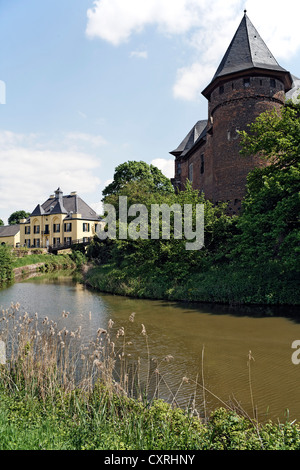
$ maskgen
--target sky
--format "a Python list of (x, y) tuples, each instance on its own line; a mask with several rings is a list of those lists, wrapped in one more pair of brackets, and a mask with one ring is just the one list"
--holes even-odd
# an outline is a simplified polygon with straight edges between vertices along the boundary
[(286, 11), (278, 0), (13, 0), (0, 0), (0, 218), (6, 223), (10, 214), (18, 210), (33, 211), (37, 204), (42, 204), (59, 186), (65, 195), (75, 191), (100, 214), (102, 210), (101, 198), (104, 187), (112, 180), (115, 168), (123, 162), (134, 160), (155, 164), (168, 177), (172, 178), (174, 170), (174, 158), (169, 152), (175, 149), (198, 120), (207, 118), (207, 102), (201, 93), (211, 80), (244, 14), (244, 9), (281, 66), (300, 78), (300, 36), (299, 32), (300, 0), (290, 0)]

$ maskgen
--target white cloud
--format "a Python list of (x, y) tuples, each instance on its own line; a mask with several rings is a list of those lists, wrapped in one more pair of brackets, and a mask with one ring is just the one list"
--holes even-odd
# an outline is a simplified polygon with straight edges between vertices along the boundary
[(148, 58), (148, 54), (147, 51), (132, 51), (130, 54), (130, 56), (131, 58), (146, 59)]
[(214, 73), (215, 69), (212, 65), (208, 64), (204, 65), (201, 63), (194, 62), (191, 66), (182, 68), (177, 71), (177, 76), (176, 81), (173, 87), (173, 93), (175, 98), (177, 98), (189, 101), (193, 101), (197, 96), (199, 92), (203, 89), (205, 85), (209, 83)]
[(87, 11), (88, 20), (86, 31), (87, 36), (91, 38), (98, 37), (111, 43), (116, 46), (129, 40), (133, 34), (141, 33), (147, 26), (154, 25), (162, 35), (179, 34), (185, 35), (185, 43), (190, 45), (193, 58), (191, 62), (179, 68), (173, 88), (174, 97), (186, 100), (195, 100), (211, 79), (237, 28), (242, 18), (244, 8), (248, 9), (248, 15), (276, 58), (283, 61), (291, 57), (299, 51), (300, 47), (299, 23), (300, 7), (299, 0), (289, 0), (288, 13), (283, 9), (282, 4), (279, 0), (218, 0), (142, 0), (96, 0), (93, 7)]
[(85, 143), (91, 144), (93, 146), (99, 146), (106, 145), (107, 143), (105, 139), (101, 136), (99, 135), (95, 135), (84, 133), (75, 132), (71, 132), (66, 134), (66, 138), (71, 141), (79, 142), (81, 141)]
[(86, 31), (87, 36), (91, 38), (98, 37), (107, 41), (114, 45), (118, 45), (128, 40), (133, 33), (139, 33), (148, 25), (157, 25), (159, 28), (167, 33), (182, 33), (188, 31), (190, 27), (196, 23), (196, 19), (194, 14), (194, 10), (197, 4), (197, 0), (125, 0), (95, 0), (93, 8), (89, 9), (87, 12), (88, 21)]
[(174, 176), (174, 160), (172, 159), (162, 159), (158, 158), (151, 161), (151, 164), (155, 166), (162, 171), (162, 172), (165, 176), (169, 178), (173, 178)]
[(38, 137), (16, 134), (9, 131), (0, 131), (0, 185), (1, 189), (0, 210), (0, 216), (4, 221), (13, 211), (23, 209), (31, 212), (37, 204), (43, 202), (59, 185), (66, 194), (76, 190), (80, 193), (98, 193), (100, 182), (97, 173), (100, 163), (99, 159), (86, 152), (81, 152), (68, 147), (62, 143), (60, 149), (48, 149), (52, 146), (41, 142)]

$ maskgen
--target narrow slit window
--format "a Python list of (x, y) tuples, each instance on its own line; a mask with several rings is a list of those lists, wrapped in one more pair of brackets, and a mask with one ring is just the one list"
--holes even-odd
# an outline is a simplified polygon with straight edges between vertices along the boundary
[(202, 153), (201, 158), (200, 173), (203, 174), (204, 174), (204, 153), (203, 155)]
[(189, 166), (189, 181), (192, 182), (193, 182), (193, 164), (192, 162)]

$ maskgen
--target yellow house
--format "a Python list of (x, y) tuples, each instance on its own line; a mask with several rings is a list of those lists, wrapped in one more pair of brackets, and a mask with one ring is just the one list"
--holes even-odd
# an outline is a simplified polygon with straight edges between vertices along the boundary
[(21, 246), (46, 248), (51, 249), (67, 247), (74, 243), (88, 242), (95, 234), (97, 225), (101, 222), (101, 219), (91, 207), (89, 207), (74, 191), (69, 195), (65, 196), (59, 187), (42, 205), (38, 204), (28, 218), (20, 220), (20, 242)]
[(14, 247), (19, 246), (20, 242), (20, 227), (19, 223), (14, 225), (4, 226), (0, 226), (0, 244), (5, 244)]

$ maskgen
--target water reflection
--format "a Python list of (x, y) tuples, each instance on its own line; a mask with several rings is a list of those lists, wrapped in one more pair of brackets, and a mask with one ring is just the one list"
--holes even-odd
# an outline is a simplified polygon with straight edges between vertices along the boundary
[[(115, 322), (115, 329), (124, 326), (127, 340), (133, 343), (130, 350), (131, 357), (146, 356), (145, 338), (141, 334), (143, 323), (147, 331), (151, 356), (161, 362), (160, 371), (163, 377), (160, 383), (160, 390), (165, 399), (173, 399), (176, 392), (176, 400), (182, 407), (192, 400), (196, 391), (196, 401), (198, 409), (203, 412), (203, 398), (210, 409), (230, 400), (237, 400), (245, 411), (252, 415), (249, 378), (248, 356), (250, 349), (254, 358), (251, 364), (252, 391), (260, 419), (267, 417), (285, 419), (285, 410), (289, 408), (290, 418), (300, 420), (300, 402), (298, 396), (300, 366), (295, 366), (291, 360), (292, 351), (291, 346), (293, 341), (300, 338), (300, 327), (297, 309), (250, 308), (209, 305), (196, 305), (157, 301), (139, 300), (97, 293), (89, 290), (79, 284), (75, 284), (68, 278), (52, 279), (35, 278), (0, 291), (0, 305), (6, 308), (13, 302), (19, 302), (23, 311), (33, 314), (37, 311), (40, 317), (46, 316), (56, 321), (61, 319), (63, 309), (69, 313), (70, 330), (82, 326), (82, 337), (86, 340), (93, 338), (99, 328), (106, 328), (110, 318)], [(158, 363), (151, 359), (151, 369), (155, 386), (155, 369)], [(128, 320), (132, 312), (136, 312), (134, 324)], [(208, 390), (203, 397), (202, 387), (203, 383)], [(169, 361), (163, 359), (171, 355), (174, 359)], [(189, 382), (182, 383), (182, 377), (188, 378)]]

